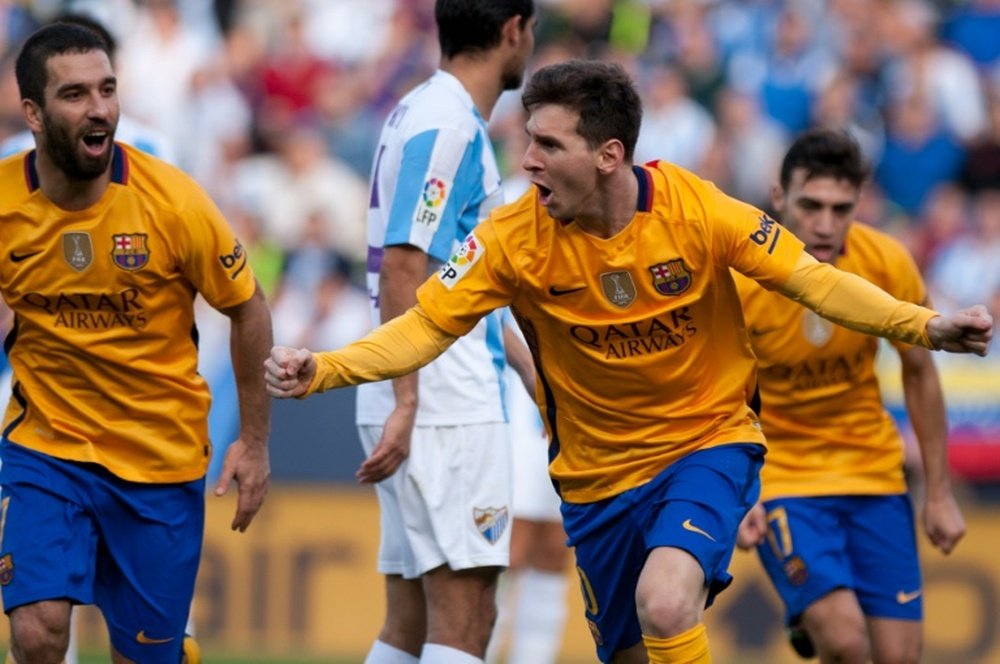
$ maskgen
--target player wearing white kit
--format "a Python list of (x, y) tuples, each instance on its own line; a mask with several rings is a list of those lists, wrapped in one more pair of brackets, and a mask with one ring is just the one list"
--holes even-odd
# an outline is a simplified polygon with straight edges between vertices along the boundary
[[(456, 664), (482, 661), (495, 613), (494, 594), (498, 571), (508, 563), (510, 505), (509, 444), (503, 402), (504, 354), (500, 314), (485, 317), (475, 330), (418, 373), (388, 382), (358, 388), (357, 424), (368, 457), (357, 473), (361, 481), (376, 482), (381, 512), (380, 572), (386, 575), (387, 611), (385, 623), (366, 663), (419, 662)], [(485, 125), (500, 92), (518, 87), (533, 44), (533, 5), (531, 0), (437, 0), (435, 12), (442, 52), (441, 69), (401, 100), (385, 122), (373, 163), (368, 225), (368, 287), (376, 325), (397, 316), (415, 303), (417, 287), (456, 251), (473, 227), (502, 201), (499, 172)]]

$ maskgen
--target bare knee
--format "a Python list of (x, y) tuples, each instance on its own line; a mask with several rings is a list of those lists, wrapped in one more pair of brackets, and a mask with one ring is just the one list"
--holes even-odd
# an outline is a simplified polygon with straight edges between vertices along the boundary
[(701, 596), (696, 593), (684, 592), (676, 588), (665, 588), (661, 587), (654, 592), (645, 592), (641, 590), (637, 593), (637, 614), (644, 633), (660, 637), (673, 636), (693, 627), (699, 622)]
[(35, 664), (58, 664), (64, 658), (69, 642), (70, 604), (65, 601), (43, 601), (15, 608), (9, 614), (11, 633), (11, 651), (16, 661)]
[(810, 630), (810, 635), (813, 639), (821, 661), (825, 664), (864, 664), (869, 661), (869, 644), (866, 632), (862, 624), (861, 629), (853, 629), (848, 626), (830, 626), (823, 630), (822, 634), (813, 637)]
[(445, 567), (433, 570), (423, 577), (425, 594), (427, 599), (427, 641), (455, 648), (483, 658), (496, 618), (495, 590), (500, 568), (495, 567), (453, 571)]

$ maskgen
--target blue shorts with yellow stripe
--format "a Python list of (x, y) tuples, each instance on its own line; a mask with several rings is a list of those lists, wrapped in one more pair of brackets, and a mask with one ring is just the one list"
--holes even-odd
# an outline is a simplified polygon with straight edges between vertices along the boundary
[(602, 662), (610, 661), (615, 652), (637, 645), (642, 639), (635, 597), (638, 579), (650, 551), (659, 547), (675, 547), (689, 552), (702, 566), (709, 591), (708, 604), (732, 582), (727, 570), (734, 549), (739, 523), (759, 496), (759, 473), (764, 457), (764, 447), (754, 444), (732, 444), (697, 451), (684, 457), (667, 468), (648, 483), (595, 503), (579, 504), (563, 503), (562, 512), (569, 545), (574, 547), (586, 610), (586, 617), (596, 642), (598, 655)]
[(131, 660), (145, 664), (178, 664), (201, 552), (204, 523), (204, 480), (170, 484), (149, 484), (124, 481), (97, 464), (57, 459), (4, 440), (0, 444), (0, 524), (0, 584), (5, 612), (43, 600), (66, 600), (76, 604), (96, 604), (104, 615), (113, 647)]
[(793, 622), (813, 603), (836, 589), (846, 588), (854, 592), (865, 616), (909, 620), (922, 620), (921, 574), (918, 557), (913, 510), (907, 494), (889, 495), (794, 497), (765, 501), (768, 525), (767, 538), (758, 548), (758, 554), (772, 582), (786, 607), (786, 621)]

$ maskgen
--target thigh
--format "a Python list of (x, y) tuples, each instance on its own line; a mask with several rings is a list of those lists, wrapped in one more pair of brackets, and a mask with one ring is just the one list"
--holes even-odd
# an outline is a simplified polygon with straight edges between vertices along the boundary
[(768, 528), (765, 541), (758, 547), (759, 558), (786, 608), (786, 622), (793, 622), (814, 602), (839, 588), (854, 589), (855, 583), (847, 550), (846, 527), (836, 498), (784, 498), (764, 502)]
[(102, 534), (98, 554), (98, 571), (95, 583), (95, 603), (100, 607), (107, 623), (111, 642), (116, 651), (135, 662), (174, 664), (179, 660), (201, 552), (204, 524), (204, 480), (178, 484), (136, 484), (108, 476), (99, 499), (97, 522)]
[(78, 469), (67, 463), (4, 441), (2, 445), (3, 465), (0, 474), (0, 529), (3, 547), (0, 556), (0, 586), (5, 610), (45, 600), (64, 599), (83, 604), (92, 603), (98, 535), (85, 498), (89, 491), (86, 477), (75, 474)]
[(871, 638), (871, 650), (874, 662), (878, 664), (883, 662), (900, 663), (915, 663), (920, 661), (921, 657), (923, 640), (922, 625), (920, 621), (879, 618), (870, 618), (868, 622), (868, 627)]
[(735, 546), (739, 524), (759, 495), (759, 471), (763, 461), (763, 449), (756, 445), (735, 444), (701, 450), (679, 460), (664, 475), (664, 481), (657, 480), (640, 490), (647, 495), (642, 501), (652, 506), (645, 528), (646, 551), (659, 547), (671, 547), (685, 551), (697, 561), (704, 575), (704, 583), (708, 590), (706, 606), (710, 606), (717, 594), (729, 586), (732, 581), (728, 568)]
[(922, 585), (913, 512), (909, 497), (905, 494), (849, 498), (848, 523), (848, 550), (856, 583), (855, 592), (866, 616), (902, 620), (921, 621), (923, 608)]
[(453, 570), (496, 566), (505, 567), (509, 564), (511, 483), (509, 442), (505, 423), (439, 427), (415, 427), (409, 467), (400, 502), (408, 540), (414, 553), (418, 575), (444, 564)]

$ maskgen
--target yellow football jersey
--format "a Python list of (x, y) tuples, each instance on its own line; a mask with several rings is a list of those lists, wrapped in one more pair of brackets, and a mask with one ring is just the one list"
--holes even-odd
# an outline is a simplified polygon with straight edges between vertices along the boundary
[(534, 355), (539, 376), (537, 396), (550, 436), (550, 471), (565, 501), (589, 503), (646, 483), (675, 460), (698, 449), (736, 442), (765, 443), (750, 405), (755, 393), (755, 366), (729, 267), (734, 267), (774, 288), (786, 283), (803, 249), (800, 241), (760, 211), (723, 194), (714, 185), (667, 163), (634, 168), (639, 185), (638, 211), (626, 229), (608, 240), (586, 234), (575, 223), (555, 221), (539, 203), (535, 187), (515, 203), (499, 208), (469, 236), (461, 251), (418, 291), (418, 300), (429, 317), (449, 334), (462, 335), (487, 311), (511, 304)]
[[(764, 497), (899, 493), (905, 490), (903, 474), (903, 445), (892, 418), (883, 407), (874, 366), (879, 339), (837, 326), (778, 294), (764, 290), (751, 280), (735, 275), (752, 344), (759, 361), (758, 379), (762, 398), (761, 421), (770, 446), (762, 477)], [(901, 300), (924, 305), (927, 295), (917, 267), (905, 248), (897, 241), (865, 224), (853, 223), (848, 227), (844, 250), (834, 266), (861, 276)]]
[(14, 443), (63, 459), (98, 463), (125, 480), (158, 483), (189, 481), (204, 476), (211, 451), (206, 428), (210, 396), (205, 381), (197, 372), (197, 337), (192, 302), (199, 292), (216, 308), (228, 308), (249, 300), (256, 285), (243, 248), (210, 198), (183, 172), (126, 145), (113, 146), (112, 182), (98, 202), (86, 210), (65, 211), (50, 203), (39, 187), (34, 150), (0, 161), (0, 290), (16, 319), (5, 343), (13, 370), (12, 396), (3, 423), (3, 435)]

